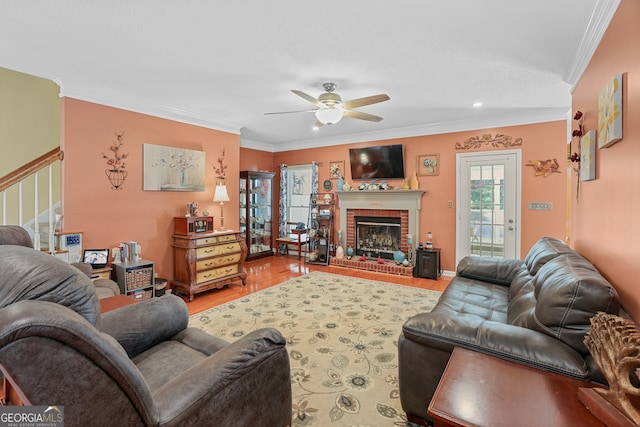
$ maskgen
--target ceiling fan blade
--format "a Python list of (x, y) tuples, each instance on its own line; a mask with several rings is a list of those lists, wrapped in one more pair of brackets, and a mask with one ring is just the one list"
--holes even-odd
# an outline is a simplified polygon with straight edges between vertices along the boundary
[(352, 110), (345, 110), (344, 113), (343, 117), (347, 117), (350, 118), (370, 121), (375, 122), (379, 122), (383, 120), (383, 118), (382, 117), (370, 114)]
[(271, 115), (284, 114), (301, 113), (314, 112), (318, 110), (316, 109), (312, 109), (310, 110), (301, 110), (293, 111), (273, 112), (269, 112), (263, 114), (265, 115)]
[(375, 95), (361, 98), (344, 102), (342, 106), (346, 109), (356, 108), (377, 103), (386, 101), (390, 99), (389, 95), (383, 94), (378, 94), (380, 95)]
[(315, 98), (301, 91), (297, 90), (291, 90), (291, 92), (301, 97), (311, 103), (315, 105), (320, 106), (320, 102)]

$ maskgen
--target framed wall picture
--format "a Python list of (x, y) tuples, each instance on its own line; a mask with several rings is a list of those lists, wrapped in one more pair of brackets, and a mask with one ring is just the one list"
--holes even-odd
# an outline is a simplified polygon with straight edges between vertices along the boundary
[(580, 140), (580, 181), (587, 181), (594, 180), (596, 176), (595, 172), (596, 140), (596, 132), (592, 130), (586, 133)]
[(605, 86), (600, 92), (598, 102), (598, 131), (597, 138), (598, 148), (605, 148), (610, 146), (622, 139), (622, 110), (623, 106), (622, 93), (622, 74), (616, 74)]
[(434, 176), (439, 175), (439, 170), (440, 166), (439, 159), (439, 154), (426, 154), (422, 155), (418, 155), (417, 174), (419, 176)]
[(144, 184), (143, 189), (147, 191), (205, 191), (205, 152), (181, 148), (148, 144), (143, 144), (144, 170)]
[(344, 176), (345, 161), (331, 161), (329, 164), (329, 170), (330, 178), (333, 179), (337, 179), (341, 176)]

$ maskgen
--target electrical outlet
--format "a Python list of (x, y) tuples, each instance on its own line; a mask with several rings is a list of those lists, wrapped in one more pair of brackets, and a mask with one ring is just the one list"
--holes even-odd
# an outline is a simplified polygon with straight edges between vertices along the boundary
[(453, 202), (454, 201), (450, 200), (448, 202), (448, 208), (452, 208), (453, 206)]

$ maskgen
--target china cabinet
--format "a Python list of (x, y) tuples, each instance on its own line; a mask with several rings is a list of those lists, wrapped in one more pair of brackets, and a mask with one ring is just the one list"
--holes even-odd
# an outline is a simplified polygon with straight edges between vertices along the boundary
[(240, 175), (240, 230), (246, 242), (248, 249), (247, 260), (273, 255), (272, 242), (272, 184), (274, 172), (242, 171)]

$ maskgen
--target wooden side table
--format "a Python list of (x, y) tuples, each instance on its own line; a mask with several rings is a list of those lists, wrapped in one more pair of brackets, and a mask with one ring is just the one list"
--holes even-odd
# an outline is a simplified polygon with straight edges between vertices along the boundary
[(134, 304), (139, 301), (135, 299), (123, 294), (119, 294), (111, 297), (104, 298), (99, 300), (100, 304), (100, 310), (101, 314), (108, 312), (121, 307), (129, 305)]
[(582, 381), (562, 375), (533, 368), (484, 354), (456, 347), (450, 359), (427, 411), (435, 420), (435, 427), (451, 426), (464, 427), (478, 426), (493, 427), (540, 427), (592, 426), (605, 427), (603, 423), (593, 416), (589, 411), (578, 399), (578, 390), (582, 387), (600, 387), (596, 384)]

